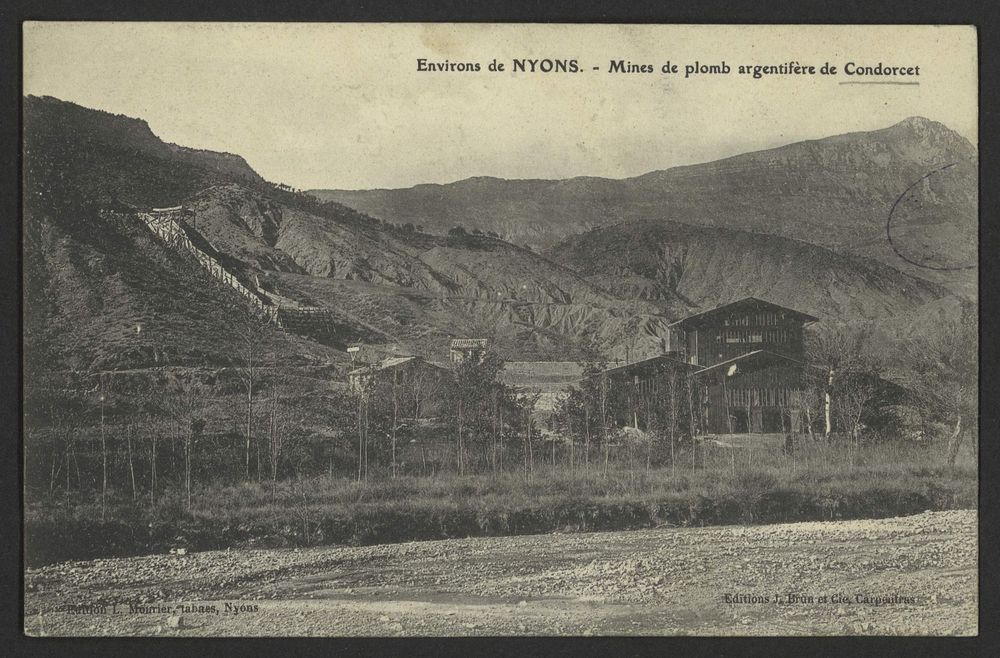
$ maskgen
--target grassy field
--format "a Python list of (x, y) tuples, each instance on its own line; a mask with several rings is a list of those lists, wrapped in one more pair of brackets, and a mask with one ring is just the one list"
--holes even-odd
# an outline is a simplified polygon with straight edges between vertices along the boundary
[(343, 477), (298, 478), (281, 481), (197, 487), (188, 508), (179, 489), (169, 489), (150, 504), (149, 497), (135, 501), (122, 493), (113, 496), (102, 522), (99, 502), (74, 496), (39, 499), (26, 508), (27, 555), (32, 563), (161, 552), (177, 546), (195, 550), (255, 546), (268, 547), (331, 544), (358, 545), (441, 538), (636, 529), (663, 525), (692, 526), (889, 517), (934, 510), (973, 508), (977, 506), (977, 468), (972, 451), (962, 454), (956, 466), (946, 466), (942, 445), (924, 447), (890, 444), (849, 451), (846, 447), (815, 444), (798, 449), (793, 456), (758, 454), (751, 463), (719, 458), (702, 463), (695, 454), (679, 453), (676, 468), (625, 468), (592, 463), (589, 469), (539, 465), (529, 475), (521, 472), (496, 475), (376, 478), (363, 485)]

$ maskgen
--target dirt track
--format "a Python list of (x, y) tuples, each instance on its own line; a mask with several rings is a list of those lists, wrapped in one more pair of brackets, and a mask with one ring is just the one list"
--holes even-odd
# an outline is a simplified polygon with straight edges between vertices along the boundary
[[(977, 633), (977, 520), (975, 511), (953, 511), (882, 520), (622, 532), (466, 539), (350, 548), (214, 552), (68, 563), (27, 571), (25, 578), (25, 631), (32, 635), (376, 635), (707, 635), (842, 634), (969, 635)], [(789, 594), (812, 598), (792, 602)]]

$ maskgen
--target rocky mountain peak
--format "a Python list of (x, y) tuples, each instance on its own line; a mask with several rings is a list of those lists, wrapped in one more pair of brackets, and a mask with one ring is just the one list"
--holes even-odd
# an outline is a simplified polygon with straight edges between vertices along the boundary
[(975, 148), (969, 140), (940, 122), (918, 116), (911, 116), (881, 131), (874, 132), (889, 135), (904, 144), (910, 144), (924, 148), (943, 158), (968, 159), (975, 156)]

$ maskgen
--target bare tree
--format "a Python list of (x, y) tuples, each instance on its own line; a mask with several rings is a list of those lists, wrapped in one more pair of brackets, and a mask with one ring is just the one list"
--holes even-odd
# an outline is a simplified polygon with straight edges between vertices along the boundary
[(126, 435), (128, 464), (130, 476), (133, 501), (137, 500), (138, 495), (133, 457), (133, 444), (132, 440), (134, 431), (134, 423), (131, 422), (126, 425), (125, 431)]
[(399, 402), (398, 369), (393, 368), (392, 391), (392, 410), (391, 443), (392, 478), (396, 478), (397, 474), (397, 432), (399, 421)]
[(157, 457), (158, 447), (157, 443), (158, 433), (158, 429), (154, 427), (151, 419), (147, 416), (146, 426), (151, 428), (149, 431), (150, 471), (150, 506), (155, 505), (155, 501), (157, 482)]
[(518, 405), (521, 409), (524, 416), (524, 471), (525, 477), (530, 479), (533, 475), (534, 469), (532, 432), (532, 414), (540, 397), (539, 393), (525, 391), (518, 396)]
[(51, 461), (49, 485), (49, 492), (52, 493), (55, 489), (56, 482), (65, 470), (65, 490), (69, 491), (72, 452), (76, 434), (74, 414), (70, 404), (60, 398), (51, 398), (46, 408), (52, 436), (51, 445)]
[[(604, 378), (600, 373), (604, 370), (605, 364), (585, 364), (581, 384), (582, 405), (584, 414), (585, 469), (589, 471), (589, 462), (591, 446), (591, 426), (592, 408), (596, 405), (598, 400), (606, 398), (606, 392)], [(602, 390), (605, 394), (602, 398)]]
[(843, 375), (838, 379), (834, 410), (840, 426), (848, 430), (850, 439), (852, 462), (854, 453), (860, 445), (860, 438), (862, 427), (862, 419), (878, 396), (878, 380), (877, 375), (870, 373), (852, 373)]
[(850, 382), (855, 374), (876, 369), (880, 359), (871, 349), (871, 333), (872, 329), (870, 325), (849, 326), (845, 325), (827, 325), (818, 328), (808, 339), (806, 347), (807, 357), (812, 364), (822, 368), (826, 376), (823, 407), (824, 411), (824, 434), (828, 439), (832, 431), (833, 399), (836, 396), (839, 382)]
[(106, 426), (105, 421), (105, 407), (107, 400), (107, 395), (105, 379), (104, 375), (99, 375), (99, 382), (98, 386), (100, 409), (100, 435), (102, 467), (101, 506), (101, 520), (104, 521), (106, 517), (106, 500), (108, 479), (107, 458)]
[(246, 480), (250, 478), (250, 465), (251, 445), (254, 435), (254, 417), (256, 397), (259, 388), (262, 383), (262, 369), (266, 355), (266, 345), (272, 325), (271, 317), (260, 314), (248, 304), (240, 304), (237, 308), (235, 330), (237, 342), (237, 359), (239, 364), (237, 372), (245, 394), (245, 449), (244, 472)]
[(947, 462), (954, 465), (964, 437), (968, 430), (968, 420), (977, 418), (978, 410), (977, 400), (978, 384), (977, 368), (978, 330), (974, 307), (966, 304), (958, 313), (944, 318), (935, 326), (922, 335), (916, 336), (904, 344), (905, 359), (911, 367), (906, 383), (923, 415), (942, 419), (952, 427), (947, 444)]
[[(503, 393), (504, 389), (499, 377), (504, 367), (504, 359), (494, 351), (488, 351), (478, 359), (467, 359), (456, 365), (445, 391), (449, 408), (453, 410), (452, 420), (456, 439), (456, 465), (460, 474), (465, 474), (469, 455), (466, 445), (478, 442), (483, 449), (491, 434), (492, 420), (492, 402), (497, 391)], [(475, 459), (479, 454), (474, 452), (471, 456)]]
[(190, 509), (192, 494), (192, 484), (193, 454), (196, 443), (203, 432), (207, 424), (205, 417), (206, 404), (210, 394), (209, 388), (194, 380), (189, 380), (179, 384), (179, 386), (167, 400), (168, 409), (181, 431), (183, 460), (184, 483), (186, 506)]
[(609, 389), (607, 373), (603, 372), (600, 374), (599, 399), (599, 404), (601, 419), (602, 441), (604, 445), (605, 456), (604, 465), (604, 471), (606, 475), (609, 469), (610, 447), (610, 437), (608, 425), (608, 407)]
[(676, 434), (678, 429), (680, 412), (682, 388), (683, 383), (680, 374), (675, 370), (671, 370), (664, 379), (665, 407), (665, 417), (667, 434), (670, 445), (671, 475), (675, 475), (675, 452)]
[(806, 371), (801, 389), (792, 392), (791, 409), (796, 411), (800, 414), (801, 422), (810, 438), (814, 438), (814, 421), (824, 409), (824, 400), (828, 383), (827, 379), (828, 373), (813, 369)]
[[(270, 468), (272, 502), (276, 499), (277, 482), (280, 464), (290, 438), (303, 432), (305, 421), (299, 414), (291, 415), (287, 406), (287, 402), (282, 402), (282, 394), (286, 380), (278, 372), (272, 378), (271, 395), (269, 400), (268, 419), (268, 456)], [(297, 468), (295, 475), (298, 476)]]
[(281, 447), (283, 436), (280, 431), (278, 417), (278, 406), (279, 390), (276, 382), (272, 387), (268, 420), (268, 434), (269, 460), (271, 468), (271, 489), (272, 501), (275, 501), (278, 465), (281, 454)]
[(359, 483), (368, 481), (368, 440), (370, 420), (370, 402), (375, 387), (374, 378), (361, 377), (355, 392), (357, 407), (356, 423), (358, 432), (358, 466), (357, 479)]

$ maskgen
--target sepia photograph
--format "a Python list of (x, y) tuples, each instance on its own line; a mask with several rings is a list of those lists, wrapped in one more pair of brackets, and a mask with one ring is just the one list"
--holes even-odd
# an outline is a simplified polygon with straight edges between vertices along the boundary
[(23, 26), (21, 267), (22, 306), (23, 633), (30, 637), (875, 636), (976, 636), (979, 632), (979, 74), (977, 29), (960, 25), (681, 25), (482, 23), (288, 23), (26, 21)]

